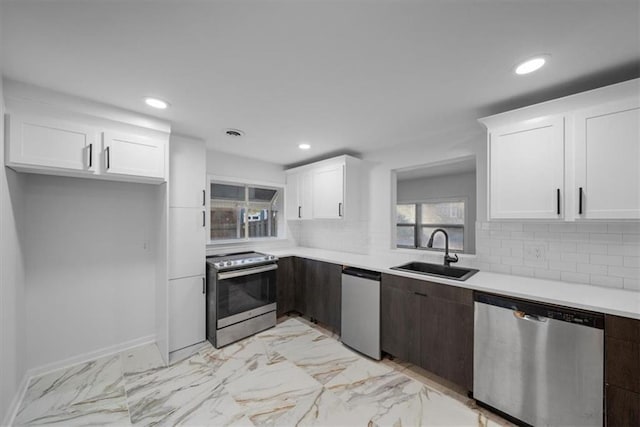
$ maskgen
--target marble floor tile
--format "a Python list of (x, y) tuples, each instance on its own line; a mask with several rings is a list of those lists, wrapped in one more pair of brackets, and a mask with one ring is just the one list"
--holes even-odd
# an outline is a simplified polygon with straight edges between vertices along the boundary
[(360, 426), (367, 427), (390, 426), (459, 426), (490, 427), (507, 426), (507, 422), (483, 409), (474, 407), (474, 401), (438, 383), (409, 364), (387, 360), (376, 362), (349, 349), (314, 325), (300, 318), (290, 318), (279, 322), (276, 327), (220, 349), (205, 343), (193, 348), (175, 363), (165, 366), (156, 345), (144, 346), (38, 377), (31, 381), (14, 424), (77, 426), (81, 425), (200, 426)]
[(118, 355), (98, 359), (46, 374), (31, 380), (13, 425), (67, 425), (114, 424), (129, 425), (129, 416), (125, 393), (121, 361)]

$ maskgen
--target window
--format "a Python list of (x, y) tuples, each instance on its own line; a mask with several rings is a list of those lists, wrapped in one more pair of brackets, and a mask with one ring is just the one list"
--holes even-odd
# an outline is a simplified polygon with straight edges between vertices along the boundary
[(234, 183), (211, 182), (210, 189), (210, 241), (237, 240), (242, 240), (259, 238), (278, 237), (279, 214), (280, 210), (282, 189), (263, 186), (249, 185)]
[[(465, 200), (453, 200), (451, 201), (429, 201), (413, 203), (399, 203), (396, 207), (396, 246), (403, 248), (415, 248), (426, 249), (430, 237), (433, 231), (439, 228), (445, 229), (449, 237), (449, 249), (453, 252), (464, 252)], [(444, 250), (445, 242), (443, 233), (438, 233), (434, 238), (432, 250)]]

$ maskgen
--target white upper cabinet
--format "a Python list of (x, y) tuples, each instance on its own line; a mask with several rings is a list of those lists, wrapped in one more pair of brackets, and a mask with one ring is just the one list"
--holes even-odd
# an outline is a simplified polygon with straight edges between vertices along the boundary
[(562, 219), (568, 221), (598, 219), (640, 219), (640, 79), (625, 82), (485, 118), (480, 120), (488, 129), (489, 219)]
[(109, 132), (103, 132), (103, 161), (105, 174), (114, 175), (121, 175), (147, 178), (162, 181), (165, 179), (165, 174), (166, 146), (164, 141), (157, 140), (149, 137), (137, 135)]
[(610, 103), (578, 112), (575, 117), (575, 141), (576, 171), (575, 188), (578, 204), (576, 214), (578, 218), (591, 219), (640, 219), (640, 107), (637, 97), (619, 102)]
[(323, 167), (313, 170), (312, 175), (313, 213), (313, 217), (320, 219), (332, 219), (341, 218), (343, 214), (344, 200), (344, 163)]
[(311, 171), (307, 170), (301, 170), (293, 173), (287, 173), (286, 182), (286, 215), (288, 219), (293, 219), (304, 220), (311, 219), (313, 210), (312, 205), (312, 178)]
[(206, 205), (206, 148), (205, 141), (175, 136), (172, 135), (170, 145), (170, 163), (171, 167), (170, 182), (170, 207), (179, 207), (184, 208), (188, 207), (204, 209)]
[(564, 121), (562, 116), (539, 118), (501, 127), (491, 132), (489, 143), (489, 154), (490, 170), (489, 181), (490, 203), (490, 217), (496, 219), (526, 218), (541, 219), (557, 219), (563, 217), (562, 201), (564, 189)]
[(310, 219), (343, 219), (347, 217), (351, 219), (358, 219), (360, 194), (365, 191), (361, 186), (361, 161), (353, 157), (345, 155), (292, 169), (287, 171), (287, 198), (286, 207), (287, 219), (301, 220)]
[(7, 161), (7, 165), (18, 170), (51, 170), (70, 171), (82, 174), (93, 174), (98, 170), (97, 165), (98, 154), (100, 149), (97, 130), (83, 125), (56, 119), (32, 115), (11, 114), (6, 116), (6, 121), (9, 139)]

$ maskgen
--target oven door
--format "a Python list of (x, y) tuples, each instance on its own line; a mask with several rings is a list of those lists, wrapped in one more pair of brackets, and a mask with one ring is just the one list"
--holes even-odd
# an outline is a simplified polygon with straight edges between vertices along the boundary
[(230, 325), (268, 312), (276, 310), (276, 274), (277, 264), (268, 264), (261, 266), (217, 273), (217, 293), (216, 298), (217, 330)]

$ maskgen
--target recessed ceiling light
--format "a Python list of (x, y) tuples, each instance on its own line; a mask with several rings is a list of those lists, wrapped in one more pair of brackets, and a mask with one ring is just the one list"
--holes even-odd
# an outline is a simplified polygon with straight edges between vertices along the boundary
[(160, 99), (151, 97), (148, 97), (144, 100), (147, 105), (157, 109), (164, 109), (168, 108), (169, 104), (169, 103)]
[(535, 57), (528, 59), (515, 67), (515, 73), (519, 75), (523, 75), (531, 73), (539, 69), (544, 66), (548, 58), (548, 55), (540, 55)]
[(311, 148), (310, 144), (306, 143), (302, 143), (298, 145), (299, 149), (306, 150), (310, 149)]

